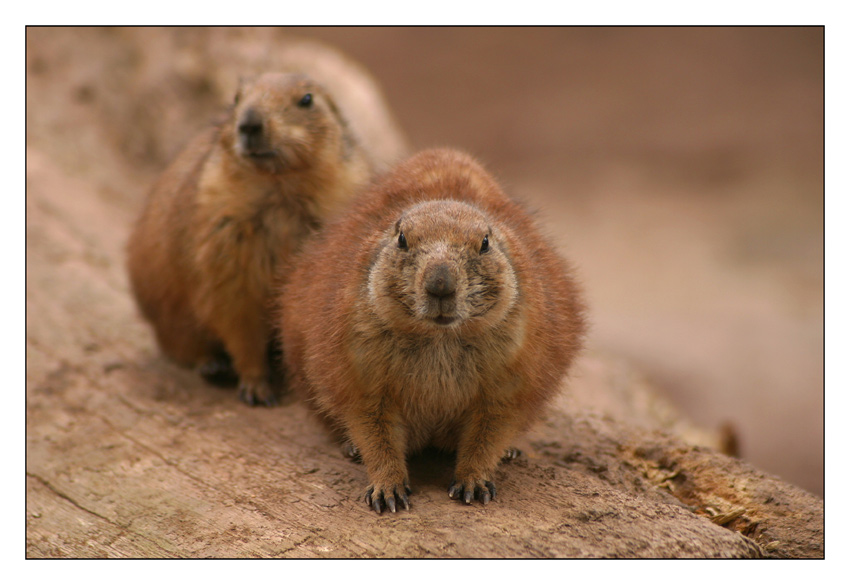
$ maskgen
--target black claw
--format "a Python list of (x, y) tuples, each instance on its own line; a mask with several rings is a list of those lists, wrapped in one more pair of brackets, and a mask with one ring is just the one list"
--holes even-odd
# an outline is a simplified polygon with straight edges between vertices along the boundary
[(404, 483), (404, 489), (407, 495), (412, 494), (412, 490), (407, 480)]
[(250, 406), (257, 406), (261, 405), (269, 407), (277, 406), (278, 402), (277, 396), (273, 393), (264, 399), (260, 399), (253, 391), (250, 386), (240, 386), (238, 393), (239, 399)]
[(479, 485), (468, 488), (461, 484), (455, 479), (448, 490), (448, 494), (451, 499), (461, 499), (465, 504), (470, 504), (475, 500), (479, 500), (482, 504), (486, 504), (495, 499), (496, 495), (496, 489), (494, 483), (490, 481), (483, 481), (484, 488)]
[(365, 493), (365, 500), (368, 506), (380, 515), (385, 508), (394, 514), (403, 506), (406, 511), (410, 509), (409, 498), (401, 486), (394, 486), (391, 491), (378, 490), (376, 493), (375, 486), (370, 486)]
[(463, 495), (463, 500), (465, 504), (471, 504), (472, 500), (473, 500), (474, 494), (473, 490), (471, 490), (465, 489)]

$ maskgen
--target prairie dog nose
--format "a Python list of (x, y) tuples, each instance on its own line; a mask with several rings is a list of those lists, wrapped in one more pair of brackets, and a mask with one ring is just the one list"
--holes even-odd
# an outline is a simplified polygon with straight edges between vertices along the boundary
[(243, 115), (238, 125), (238, 129), (242, 142), (246, 149), (250, 150), (259, 146), (259, 142), (261, 138), (263, 130), (263, 120), (261, 115), (255, 109), (248, 109)]
[(443, 263), (429, 269), (425, 279), (425, 288), (428, 294), (435, 297), (440, 298), (446, 297), (454, 294), (457, 286), (457, 280), (447, 264)]

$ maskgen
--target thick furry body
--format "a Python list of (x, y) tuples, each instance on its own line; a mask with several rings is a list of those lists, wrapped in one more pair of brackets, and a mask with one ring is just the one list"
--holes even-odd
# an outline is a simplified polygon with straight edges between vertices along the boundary
[(350, 200), (371, 178), (374, 164), (341, 115), (332, 97), (308, 77), (296, 74), (266, 74), (242, 86), (227, 121), (197, 137), (164, 173), (154, 187), (128, 244), (128, 267), (135, 296), (144, 315), (153, 325), (163, 353), (184, 365), (199, 365), (206, 374), (229, 373), (239, 378), (240, 397), (248, 403), (272, 404), (276, 398), (269, 384), (269, 344), (272, 338), (271, 301), (279, 268), (291, 258), (303, 239)]
[(452, 497), (486, 502), (496, 494), (492, 474), (512, 440), (541, 414), (543, 406), (557, 391), (563, 377), (580, 348), (584, 330), (583, 305), (569, 269), (540, 234), (527, 212), (505, 195), (485, 170), (466, 154), (444, 149), (422, 152), (401, 164), (362, 194), (346, 216), (328, 225), (322, 234), (308, 241), (281, 295), (283, 352), (291, 385), (307, 393), (359, 452), (371, 478), (366, 498), (377, 511), (409, 502), (405, 456), (430, 444), (457, 453), (456, 480), (449, 492)]

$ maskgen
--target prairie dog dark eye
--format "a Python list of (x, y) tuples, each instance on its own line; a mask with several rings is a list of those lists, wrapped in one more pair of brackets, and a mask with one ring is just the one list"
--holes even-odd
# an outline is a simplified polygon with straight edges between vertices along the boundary
[(300, 99), (298, 103), (299, 107), (306, 108), (311, 106), (313, 102), (313, 97), (311, 93), (307, 93)]
[(408, 246), (406, 238), (403, 232), (400, 232), (398, 238), (398, 246), (399, 248), (404, 250), (408, 249)]
[(486, 234), (482, 242), (480, 250), (480, 254), (486, 252), (489, 248), (489, 238)]

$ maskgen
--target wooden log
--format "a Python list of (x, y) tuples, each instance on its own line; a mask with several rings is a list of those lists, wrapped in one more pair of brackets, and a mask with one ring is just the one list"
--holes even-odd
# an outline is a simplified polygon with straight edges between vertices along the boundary
[(662, 402), (629, 366), (601, 355), (587, 354), (547, 419), (522, 441), (523, 458), (502, 465), (497, 474), (498, 498), (489, 504), (466, 506), (447, 498), (452, 456), (428, 452), (411, 459), (412, 509), (406, 513), (375, 515), (360, 498), (367, 482), (364, 468), (346, 459), (302, 403), (289, 397), (278, 409), (251, 408), (237, 401), (233, 392), (211, 388), (192, 372), (178, 368), (159, 357), (152, 334), (135, 309), (124, 270), (124, 245), (135, 210), (125, 199), (103, 197), (97, 185), (69, 176), (44, 153), (32, 148), (27, 153), (27, 488), (26, 557), (478, 557), (823, 557), (823, 500), (711, 448), (717, 436), (695, 429)]

